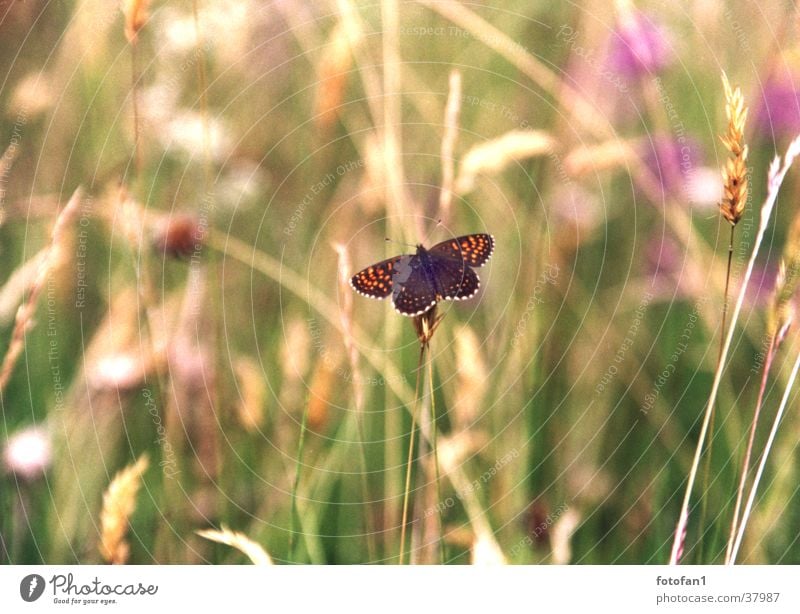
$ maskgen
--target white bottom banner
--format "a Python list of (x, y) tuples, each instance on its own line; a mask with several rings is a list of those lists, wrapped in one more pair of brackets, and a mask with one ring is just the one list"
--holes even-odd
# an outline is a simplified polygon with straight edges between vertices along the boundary
[(800, 613), (799, 567), (641, 566), (437, 567), (253, 566), (0, 566), (0, 612), (91, 612), (138, 613), (145, 611), (169, 612), (171, 608), (191, 607), (190, 613), (272, 612), (367, 613), (449, 612), (453, 613), (540, 612), (563, 608), (621, 612), (717, 612)]

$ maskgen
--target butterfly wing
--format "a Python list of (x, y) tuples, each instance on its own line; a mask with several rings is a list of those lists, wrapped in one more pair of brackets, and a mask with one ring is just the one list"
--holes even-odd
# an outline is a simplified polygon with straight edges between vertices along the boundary
[(490, 258), (494, 248), (494, 239), (491, 235), (483, 233), (477, 233), (454, 238), (434, 245), (429, 251), (434, 255), (461, 261), (470, 267), (482, 267)]
[(388, 297), (393, 291), (395, 278), (398, 273), (397, 267), (401, 260), (411, 256), (397, 256), (392, 258), (382, 261), (364, 269), (356, 274), (351, 278), (350, 283), (354, 290), (359, 293), (370, 298), (381, 299)]
[(402, 256), (395, 266), (395, 272), (393, 296), (393, 303), (396, 310), (402, 315), (413, 317), (421, 314), (427, 311), (437, 303), (436, 291), (424, 269), (418, 256)]
[(476, 295), (480, 288), (480, 281), (476, 272), (469, 266), (462, 261), (433, 255), (431, 259), (431, 265), (441, 298), (447, 300), (466, 300)]

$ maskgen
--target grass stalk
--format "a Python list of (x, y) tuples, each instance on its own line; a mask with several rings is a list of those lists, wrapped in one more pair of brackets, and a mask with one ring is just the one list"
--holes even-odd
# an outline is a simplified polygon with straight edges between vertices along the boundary
[(364, 523), (368, 555), (370, 561), (376, 560), (375, 537), (375, 529), (370, 501), (370, 495), (366, 447), (364, 399), (363, 381), (361, 376), (358, 357), (358, 352), (352, 331), (352, 321), (353, 295), (348, 286), (351, 268), (349, 256), (346, 246), (335, 242), (332, 246), (338, 257), (338, 269), (339, 285), (342, 298), (340, 313), (340, 319), (342, 326), (342, 337), (350, 367), (358, 446), (358, 451), (360, 466), (362, 497), (365, 502), (365, 519)]
[(756, 493), (759, 485), (782, 418), (784, 413), (800, 367), (800, 350), (796, 358), (777, 413), (775, 417), (753, 481), (737, 532), (730, 556), (726, 564), (731, 565), (735, 563), (752, 510)]
[(140, 79), (138, 67), (138, 41), (134, 40), (131, 44), (131, 90), (133, 117), (134, 145), (134, 166), (137, 179), (141, 176), (143, 164), (143, 157), (141, 149), (140, 126), (139, 91), (139, 85)]
[(738, 527), (739, 519), (744, 492), (750, 468), (750, 464), (758, 422), (762, 405), (769, 373), (776, 349), (776, 336), (773, 335), (766, 355), (755, 408), (750, 428), (747, 446), (743, 460), (740, 478), (737, 490), (737, 496), (733, 513), (725, 558), (726, 565), (730, 562)]
[(674, 535), (669, 564), (673, 565), (678, 564), (683, 551), (685, 534), (688, 523), (689, 505), (711, 417), (711, 409), (716, 402), (725, 364), (752, 272), (783, 181), (796, 156), (800, 153), (800, 136), (789, 145), (783, 160), (778, 155), (773, 161), (769, 172), (767, 196), (761, 209), (760, 220), (753, 247), (725, 339), (721, 358), (716, 369), (691, 468), (688, 477), (685, 491)]
[[(724, 344), (728, 311), (728, 305), (732, 260), (734, 248), (735, 225), (731, 224), (728, 251), (722, 310), (720, 333), (720, 341), (717, 360), (717, 365), (721, 361)], [(706, 457), (703, 472), (703, 483), (702, 492), (707, 495), (711, 469), (711, 463), (713, 452), (713, 445), (715, 437), (715, 423), (716, 409), (712, 406), (709, 428), (709, 436), (707, 448), (705, 452)], [(700, 523), (701, 527), (705, 526), (705, 521), (707, 516), (708, 496), (703, 496), (701, 504)], [(699, 561), (703, 563), (705, 539), (700, 541), (699, 548)]]
[(307, 428), (308, 412), (309, 403), (307, 398), (304, 407), (301, 422), (301, 426), (297, 449), (295, 464), (295, 473), (292, 486), (291, 499), (290, 526), (288, 556), (290, 561), (295, 562), (294, 554), (294, 550), (296, 539), (297, 497), (301, 473), (303, 452), (304, 450), (305, 436)]
[(433, 377), (433, 360), (430, 351), (428, 351), (427, 361), (430, 401), (431, 423), (431, 446), (433, 454), (438, 526), (437, 540), (438, 544), (439, 554), (441, 564), (445, 564), (445, 554), (443, 536), (443, 511), (440, 505), (442, 501), (440, 474), (440, 465), (438, 451), (438, 440), (437, 415), (436, 410)]
[(726, 331), (726, 324), (728, 312), (728, 302), (732, 260), (734, 248), (735, 225), (731, 225), (731, 229), (729, 241), (726, 275), (723, 298), (722, 315), (721, 328), (720, 343), (717, 362), (721, 361), (724, 345), (724, 335)]
[(423, 343), (420, 348), (417, 371), (414, 399), (414, 405), (412, 411), (412, 419), (407, 458), (401, 522), (401, 528), (398, 561), (400, 565), (404, 565), (406, 535), (407, 527), (413, 457), (416, 427), (416, 420), (420, 386), (420, 380), (422, 376), (423, 361), (426, 347)]
[(195, 37), (196, 51), (198, 60), (196, 63), (203, 132), (204, 174), (206, 191), (210, 194), (212, 181), (211, 154), (211, 150), (208, 103), (207, 94), (207, 79), (205, 61), (205, 56), (203, 49), (200, 26), (198, 0), (192, 0), (193, 21), (195, 30)]
[(439, 217), (446, 226), (449, 222), (452, 204), (454, 180), (454, 157), (455, 147), (458, 135), (458, 128), (461, 105), (462, 87), (462, 81), (460, 72), (454, 68), (449, 75), (449, 89), (444, 118), (444, 134), (441, 145), (441, 157), (442, 179), (439, 198)]

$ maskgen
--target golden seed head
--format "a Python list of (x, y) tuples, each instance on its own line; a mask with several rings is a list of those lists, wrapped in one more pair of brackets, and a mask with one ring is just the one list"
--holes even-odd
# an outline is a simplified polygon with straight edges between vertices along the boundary
[(795, 214), (788, 231), (783, 253), (783, 257), (786, 262), (786, 268), (788, 269), (790, 276), (800, 268), (800, 212)]
[(122, 0), (122, 4), (121, 9), (124, 16), (124, 30), (127, 40), (131, 43), (136, 43), (139, 31), (143, 28), (149, 18), (149, 8), (150, 0)]
[(103, 506), (100, 517), (101, 525), (101, 539), (99, 548), (101, 556), (107, 563), (116, 564), (126, 564), (130, 553), (130, 547), (125, 538), (130, 517), (135, 510), (136, 496), (141, 484), (141, 479), (149, 464), (147, 455), (143, 455), (133, 464), (120, 471), (114, 478), (108, 487), (103, 497)]
[(768, 317), (768, 328), (771, 333), (779, 344), (794, 321), (795, 313), (794, 294), (797, 288), (798, 282), (797, 268), (800, 263), (796, 260), (789, 260), (789, 266), (784, 256), (780, 261)]
[(780, 340), (794, 320), (795, 310), (795, 295), (800, 284), (800, 214), (796, 214), (789, 229), (774, 287), (771, 307), (768, 315), (769, 319), (768, 323), (770, 331)]
[(748, 153), (748, 147), (744, 140), (744, 129), (748, 113), (740, 87), (733, 89), (726, 76), (723, 72), (722, 78), (726, 99), (726, 113), (728, 120), (727, 133), (721, 137), (722, 144), (730, 151), (730, 156), (723, 167), (722, 174), (724, 189), (720, 209), (722, 214), (730, 224), (736, 225), (744, 212), (748, 194), (748, 186), (746, 161)]

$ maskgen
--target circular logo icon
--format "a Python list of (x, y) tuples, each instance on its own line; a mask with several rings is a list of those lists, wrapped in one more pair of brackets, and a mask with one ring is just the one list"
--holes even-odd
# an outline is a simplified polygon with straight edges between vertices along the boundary
[(20, 594), (23, 600), (27, 602), (32, 602), (40, 598), (44, 591), (45, 587), (45, 582), (43, 576), (36, 574), (31, 574), (24, 577), (20, 583)]

